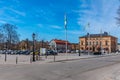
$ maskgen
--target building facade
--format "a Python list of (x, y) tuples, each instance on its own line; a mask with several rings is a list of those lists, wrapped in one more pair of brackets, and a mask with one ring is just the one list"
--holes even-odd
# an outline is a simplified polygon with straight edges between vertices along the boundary
[(79, 50), (79, 44), (77, 43), (71, 43), (71, 50)]
[[(21, 40), (23, 41), (19, 42), (19, 49), (22, 50), (33, 50), (33, 41), (25, 40)], [(47, 41), (42, 41), (44, 40), (40, 41), (36, 41), (35, 39), (35, 43), (34, 47), (35, 45), (35, 50), (40, 50), (40, 48), (44, 48), (49, 49), (49, 42)]]
[(80, 50), (86, 50), (94, 52), (101, 52), (99, 51), (110, 53), (111, 52), (115, 52), (117, 49), (117, 38), (108, 34), (107, 32), (103, 32), (105, 33), (97, 34), (89, 34), (89, 33), (86, 35), (79, 38), (80, 42), (79, 46), (80, 44)]
[(71, 47), (69, 42), (67, 41), (68, 42), (65, 41), (63, 40), (54, 39), (50, 41), (49, 46), (50, 44), (50, 49), (57, 51), (61, 50), (65, 52), (66, 48), (66, 43), (68, 44), (67, 45), (68, 50), (71, 50)]

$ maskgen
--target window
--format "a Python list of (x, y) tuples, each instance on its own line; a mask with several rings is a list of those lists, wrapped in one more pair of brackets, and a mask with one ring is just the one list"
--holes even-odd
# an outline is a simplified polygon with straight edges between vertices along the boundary
[(98, 45), (98, 41), (97, 40), (96, 45)]
[(86, 44), (87, 46), (88, 44), (88, 40)]
[(88, 45), (91, 45), (91, 41), (90, 44)]
[(94, 41), (93, 44), (94, 46)]
[(88, 40), (87, 45), (91, 45), (91, 42), (89, 41)]
[(91, 46), (90, 49), (91, 50), (92, 50)]
[(83, 45), (83, 41), (81, 41), (81, 45)]
[(108, 41), (105, 41), (105, 45), (108, 45)]
[(100, 40), (100, 44), (101, 46), (101, 42)]
[(83, 47), (81, 47), (81, 50), (83, 50)]

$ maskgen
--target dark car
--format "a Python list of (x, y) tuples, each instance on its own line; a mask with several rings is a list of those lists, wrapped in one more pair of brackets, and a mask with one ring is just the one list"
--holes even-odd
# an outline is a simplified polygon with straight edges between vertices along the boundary
[(58, 53), (52, 50), (48, 50), (45, 55), (58, 55)]
[(58, 49), (58, 53), (63, 53), (65, 51), (59, 50)]
[(31, 52), (33, 52), (28, 50), (25, 54), (26, 55), (30, 55)]
[(101, 52), (95, 52), (92, 54), (97, 55), (101, 55)]

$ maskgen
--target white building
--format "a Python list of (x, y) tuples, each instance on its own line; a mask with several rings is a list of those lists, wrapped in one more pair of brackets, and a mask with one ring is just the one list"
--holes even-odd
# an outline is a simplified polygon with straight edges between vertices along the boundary
[[(59, 51), (60, 50), (65, 51), (66, 49), (66, 41), (62, 40), (52, 39), (54, 40), (51, 40), (49, 44), (51, 49), (54, 50)], [(70, 44), (67, 40), (67, 42), (68, 47), (67, 45), (69, 51), (71, 48)]]

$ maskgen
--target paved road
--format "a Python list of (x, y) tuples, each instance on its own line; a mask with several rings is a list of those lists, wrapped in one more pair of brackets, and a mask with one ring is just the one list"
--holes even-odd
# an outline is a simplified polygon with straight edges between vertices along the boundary
[[(88, 59), (84, 59), (73, 61), (67, 61), (51, 63), (41, 64), (32, 63), (34, 64), (15, 65), (0, 65), (0, 80), (90, 80), (89, 77), (91, 76), (95, 76), (95, 74), (98, 74), (94, 71), (96, 70), (109, 67), (110, 66), (116, 65), (117, 63), (117, 66), (120, 62), (120, 55), (116, 55), (118, 56), (113, 56), (97, 58)], [(89, 74), (88, 74), (91, 70), (93, 72)], [(101, 71), (101, 75), (102, 73), (103, 72), (105, 71)], [(98, 79), (92, 79), (95, 80), (100, 80)], [(99, 72), (100, 74), (100, 71)]]

